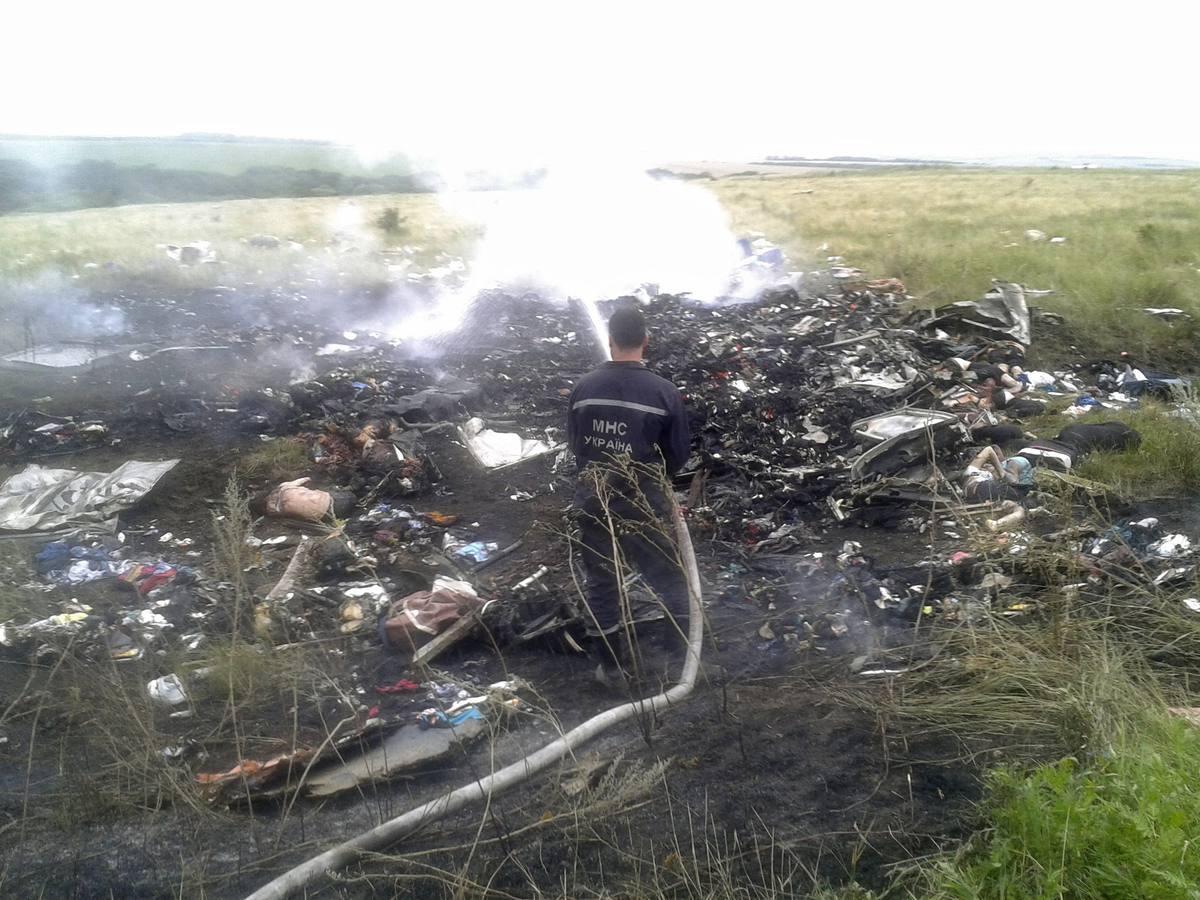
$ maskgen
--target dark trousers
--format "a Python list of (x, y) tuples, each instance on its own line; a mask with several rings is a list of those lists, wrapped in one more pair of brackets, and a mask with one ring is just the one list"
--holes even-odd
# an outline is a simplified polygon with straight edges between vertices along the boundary
[(663, 601), (670, 616), (667, 623), (668, 641), (688, 632), (689, 604), (687, 582), (679, 563), (675, 543), (661, 514), (652, 517), (642, 504), (635, 505), (614, 497), (607, 515), (599, 501), (592, 497), (583, 500), (578, 518), (587, 584), (586, 599), (594, 620), (588, 623), (588, 634), (611, 634), (622, 622), (619, 575), (614, 564), (614, 543), (609, 521), (610, 516), (623, 564), (638, 570)]

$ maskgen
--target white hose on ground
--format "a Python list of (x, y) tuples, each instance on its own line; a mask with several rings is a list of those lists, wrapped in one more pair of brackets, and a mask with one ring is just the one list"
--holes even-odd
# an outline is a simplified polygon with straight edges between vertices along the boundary
[(619, 705), (598, 714), (537, 751), (500, 770), (439, 797), (386, 822), (302, 863), (255, 891), (247, 900), (281, 900), (302, 889), (329, 871), (339, 869), (353, 862), (361, 852), (378, 849), (395, 843), (419, 829), (469, 805), (516, 786), (615, 725), (635, 716), (662, 711), (683, 700), (692, 692), (698, 675), (703, 632), (700, 579), (690, 535), (677, 505), (672, 502), (673, 516), (681, 559), (686, 576), (689, 596), (689, 631), (685, 662), (680, 681), (665, 692)]

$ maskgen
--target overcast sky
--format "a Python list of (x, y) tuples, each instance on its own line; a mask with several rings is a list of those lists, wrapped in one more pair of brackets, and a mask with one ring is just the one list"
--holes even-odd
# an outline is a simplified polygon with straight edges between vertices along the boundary
[(0, 62), (0, 133), (165, 135), (197, 131), (331, 139), (357, 144), (370, 154), (398, 150), (461, 161), (512, 164), (616, 154), (641, 162), (694, 159), (748, 159), (768, 154), (980, 157), (1017, 154), (1166, 156), (1200, 159), (1200, 124), (1197, 120), (1197, 5), (1188, 3), (1022, 2), (796, 2), (580, 3), (320, 2), (71, 2), (9, 0), (4, 16), (5, 44)]

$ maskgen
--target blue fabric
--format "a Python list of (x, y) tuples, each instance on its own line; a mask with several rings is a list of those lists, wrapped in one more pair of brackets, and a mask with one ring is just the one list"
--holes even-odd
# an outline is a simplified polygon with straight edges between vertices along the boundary
[(1034, 478), (1033, 467), (1029, 460), (1019, 456), (1014, 456), (1005, 460), (1003, 464), (1005, 469), (1016, 474), (1017, 478), (1017, 484), (1024, 486), (1032, 486), (1034, 483)]
[(50, 571), (64, 567), (70, 557), (70, 546), (64, 541), (55, 541), (45, 546), (35, 557), (35, 564), (38, 572), (44, 574)]
[(481, 563), (487, 560), (494, 551), (490, 548), (486, 542), (476, 541), (465, 545), (454, 550), (454, 555), (460, 557), (471, 560), (476, 563)]
[(72, 560), (78, 560), (82, 559), (100, 562), (110, 562), (110, 553), (103, 547), (94, 548), (81, 546), (74, 546), (65, 541), (55, 541), (46, 545), (35, 557), (35, 565), (39, 573), (44, 575), (50, 572), (67, 568)]

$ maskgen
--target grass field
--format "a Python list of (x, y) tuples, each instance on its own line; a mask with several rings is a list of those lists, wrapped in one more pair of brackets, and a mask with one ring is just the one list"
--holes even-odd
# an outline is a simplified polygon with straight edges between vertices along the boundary
[[(968, 737), (986, 731), (1000, 735), (1010, 762), (991, 772), (979, 822), (984, 827), (955, 852), (920, 863), (903, 896), (945, 900), (1039, 898), (1193, 897), (1200, 872), (1200, 848), (1195, 847), (1192, 827), (1200, 802), (1192, 774), (1200, 760), (1200, 733), (1194, 724), (1169, 714), (1170, 696), (1185, 706), (1191, 703), (1179, 690), (1179, 670), (1149, 666), (1141, 654), (1155, 651), (1166, 633), (1181, 643), (1194, 636), (1195, 625), (1174, 611), (1177, 598), (1147, 597), (1122, 610), (1128, 616), (1144, 609), (1145, 622), (1095, 621), (1096, 612), (1064, 605), (1047, 618), (1013, 627), (997, 623), (951, 634), (949, 641), (964, 655), (935, 673), (923, 673), (894, 705), (895, 716)], [(1014, 759), (1039, 742), (1033, 759)]]
[[(164, 288), (252, 282), (264, 286), (325, 280), (329, 274), (344, 274), (367, 285), (388, 279), (387, 261), (378, 251), (403, 246), (412, 248), (415, 261), (430, 264), (444, 253), (459, 254), (468, 251), (477, 231), (447, 216), (433, 194), (390, 196), (256, 200), (128, 206), (57, 213), (17, 214), (0, 217), (0, 299), (6, 288), (19, 291), (23, 284), (43, 282), (45, 274), (62, 275), (82, 286), (109, 290), (142, 283)], [(208, 240), (217, 254), (218, 263), (184, 268), (169, 260), (159, 244), (183, 244)], [(263, 250), (246, 244), (245, 238), (266, 233), (304, 246)], [(400, 228), (389, 235), (371, 224), (388, 207), (400, 209)]]
[[(739, 230), (758, 230), (784, 245), (794, 258), (811, 260), (834, 254), (876, 276), (901, 278), (913, 295), (930, 304), (979, 297), (994, 277), (1060, 292), (1039, 303), (1065, 316), (1081, 350), (1112, 353), (1126, 348), (1142, 357), (1188, 362), (1194, 359), (1196, 323), (1170, 327), (1140, 311), (1145, 307), (1178, 307), (1200, 317), (1200, 173), (1150, 173), (1080, 170), (972, 171), (928, 170), (828, 175), (801, 179), (717, 182), (714, 187)], [(1027, 228), (1066, 238), (1066, 243), (1032, 242), (1024, 237)]]
[[(999, 171), (907, 170), (715, 181), (710, 186), (728, 210), (735, 233), (760, 232), (783, 245), (798, 266), (813, 267), (835, 254), (875, 276), (901, 278), (922, 304), (979, 297), (995, 277), (1059, 292), (1038, 302), (1067, 318), (1067, 332), (1082, 356), (1111, 355), (1123, 349), (1172, 367), (1195, 368), (1196, 319), (1172, 326), (1141, 311), (1145, 307), (1176, 307), (1200, 317), (1200, 173), (1058, 170)], [(255, 282), (311, 278), (312, 253), (326, 247), (333, 233), (357, 221), (355, 239), (367, 250), (413, 243), (428, 253), (467, 254), (478, 229), (454, 220), (431, 195), (398, 195), (357, 198), (351, 208), (338, 198), (154, 205), (48, 214), (19, 214), (0, 218), (0, 279), (26, 279), (50, 268), (85, 284), (110, 285), (115, 276), (104, 264), (117, 263), (120, 278), (148, 278), (164, 284), (220, 283), (245, 273)], [(211, 240), (223, 263), (186, 271), (168, 264), (155, 244)], [(292, 257), (245, 247), (242, 239), (262, 231), (305, 243), (311, 252)], [(369, 226), (385, 207), (396, 207), (404, 221), (400, 233), (385, 235)], [(365, 281), (387, 278), (383, 261), (368, 254), (353, 261)], [(1061, 244), (1025, 239), (1027, 228), (1066, 238)], [(1043, 346), (1062, 358), (1069, 348)]]
[[(1200, 621), (1186, 604), (1200, 585), (1098, 589), (1081, 602), (1076, 539), (1065, 539), (1026, 560), (1013, 555), (1014, 575), (1045, 587), (1037, 617), (949, 625), (938, 649), (885, 692), (866, 687), (844, 698), (875, 714), (885, 733), (903, 738), (905, 728), (992, 740), (1012, 752), (992, 778), (976, 836), (956, 853), (926, 861), (888, 897), (1195, 897), (1200, 864), (1194, 833), (1200, 802), (1194, 783), (1200, 760), (1200, 730), (1168, 713), (1169, 706), (1196, 708)], [(1040, 303), (1062, 314), (1083, 359), (1128, 349), (1157, 367), (1195, 369), (1195, 321), (1170, 327), (1140, 311), (1143, 306), (1178, 306), (1200, 317), (1200, 175), (1190, 173), (924, 170), (719, 181), (711, 184), (739, 233), (757, 231), (784, 245), (799, 267), (815, 267), (834, 254), (874, 275), (900, 277), (922, 303), (977, 297), (993, 276), (1059, 292)], [(385, 249), (407, 245), (417, 262), (434, 263), (440, 254), (468, 255), (479, 230), (450, 216), (433, 195), (400, 195), (343, 199), (257, 200), (146, 206), (0, 217), (0, 295), (37, 283), (107, 288), (143, 283), (164, 287), (225, 283), (304, 284), (329, 275), (364, 284), (394, 278)], [(1170, 409), (1149, 405), (1140, 411), (1100, 416), (1128, 421), (1144, 435), (1140, 450), (1092, 456), (1080, 471), (1130, 499), (1194, 495), (1200, 488), (1200, 455), (1193, 428)], [(247, 457), (243, 468), (264, 477), (288, 477), (300, 471), (303, 447), (278, 441)], [(224, 663), (230, 698), (263, 694), (259, 657), (229, 653)], [(181, 269), (155, 244), (212, 241), (219, 263)], [(244, 239), (261, 232), (296, 241), (297, 247), (255, 248)], [(399, 227), (388, 233), (372, 223), (388, 208), (399, 210)], [(1062, 245), (1025, 240), (1030, 227), (1068, 239)], [(229, 547), (244, 547), (244, 537), (232, 532)], [(725, 896), (698, 890), (669, 896)]]

